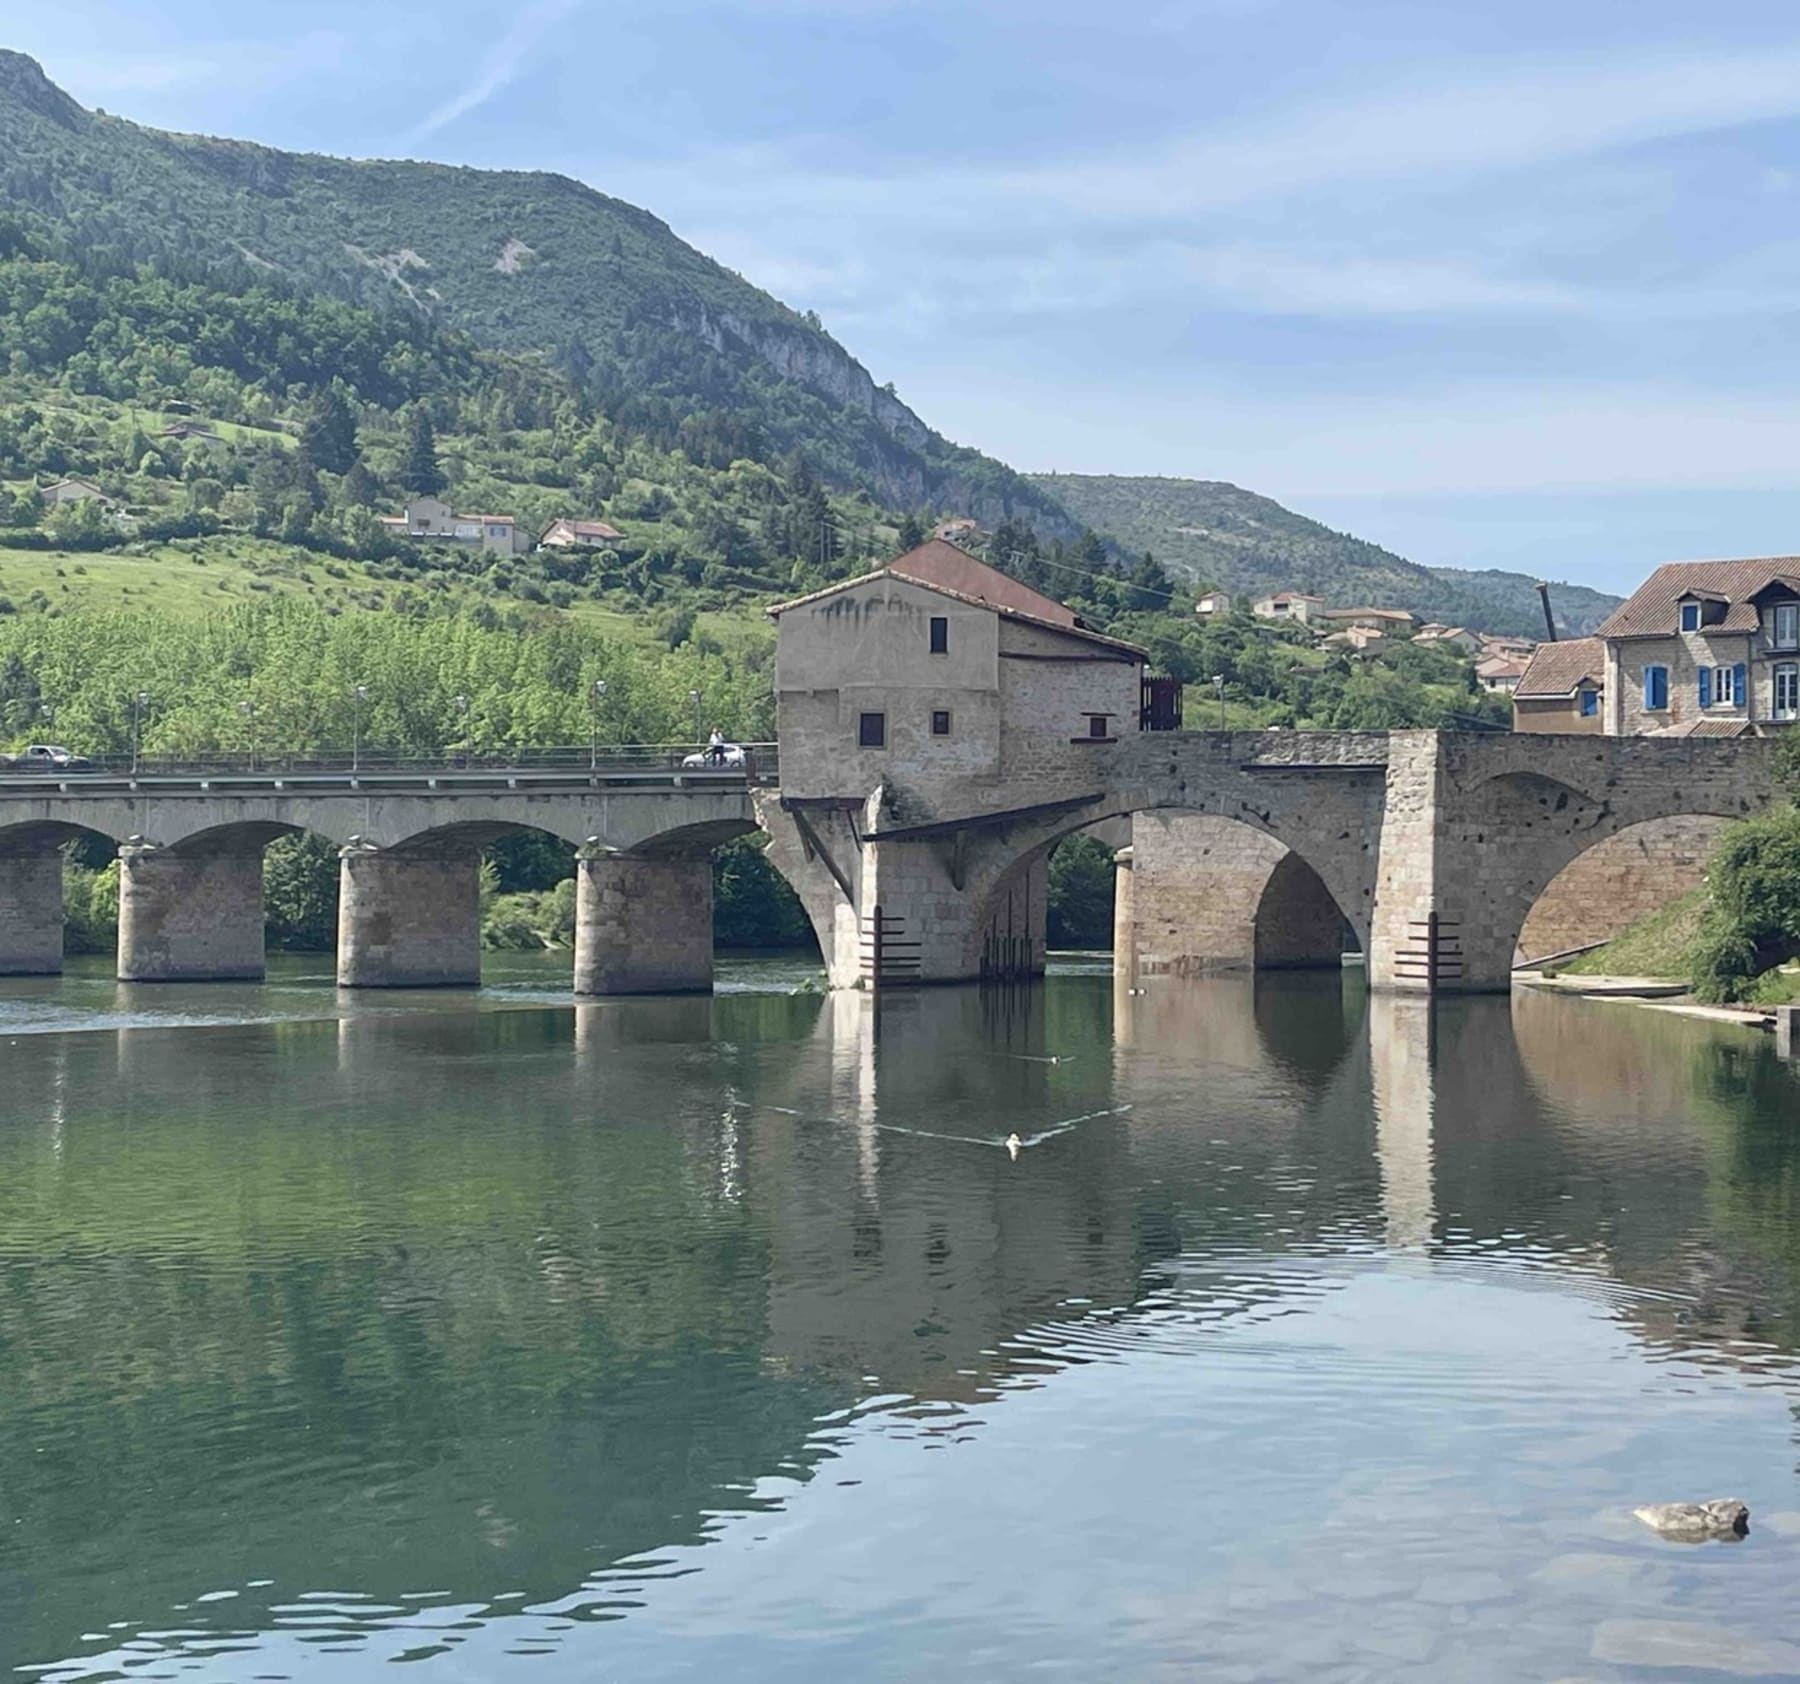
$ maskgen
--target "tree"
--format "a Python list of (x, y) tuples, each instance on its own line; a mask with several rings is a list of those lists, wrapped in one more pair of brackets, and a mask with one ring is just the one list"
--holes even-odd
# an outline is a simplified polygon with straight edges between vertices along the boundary
[(1127, 605), (1131, 611), (1148, 612), (1168, 609), (1174, 593), (1172, 581), (1166, 571), (1147, 550), (1133, 570), (1128, 579)]
[(419, 496), (435, 495), (445, 489), (447, 481), (438, 459), (435, 432), (429, 414), (422, 406), (415, 405), (408, 413), (406, 441), (399, 482), (407, 492)]
[(300, 447), (303, 457), (317, 469), (339, 474), (348, 473), (359, 457), (356, 416), (341, 381), (333, 380), (309, 405), (302, 424)]
[(903, 515), (899, 527), (897, 542), (902, 553), (915, 549), (925, 542), (925, 531), (917, 515), (909, 511)]
[(351, 467), (342, 482), (340, 494), (343, 502), (352, 507), (371, 508), (379, 495), (379, 484), (364, 462), (359, 458)]

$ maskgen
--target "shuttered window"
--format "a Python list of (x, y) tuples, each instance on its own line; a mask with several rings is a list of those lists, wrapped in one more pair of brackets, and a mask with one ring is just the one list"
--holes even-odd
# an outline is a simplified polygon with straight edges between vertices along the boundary
[(1732, 704), (1740, 708), (1745, 705), (1747, 694), (1747, 664), (1739, 662), (1732, 670)]
[(1703, 666), (1698, 669), (1698, 697), (1699, 705), (1702, 709), (1709, 708), (1713, 701), (1713, 669)]
[(1653, 665), (1645, 667), (1643, 686), (1643, 705), (1646, 711), (1662, 711), (1668, 708), (1668, 669), (1661, 665)]

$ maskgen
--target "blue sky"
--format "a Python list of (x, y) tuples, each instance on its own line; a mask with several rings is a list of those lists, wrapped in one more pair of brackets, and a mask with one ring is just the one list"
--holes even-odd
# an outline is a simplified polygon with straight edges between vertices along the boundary
[(440, 0), (353, 6), (338, 0), (9, 0), (0, 40), (34, 54), (77, 98), (143, 121), (315, 150), (562, 170), (654, 211), (695, 244), (800, 308), (815, 308), (846, 345), (939, 429), (1022, 467), (1226, 478), (1433, 564), (1496, 565), (1623, 588), (1659, 559), (1800, 550), (1800, 10), (1768, 0), (1122, 0)]

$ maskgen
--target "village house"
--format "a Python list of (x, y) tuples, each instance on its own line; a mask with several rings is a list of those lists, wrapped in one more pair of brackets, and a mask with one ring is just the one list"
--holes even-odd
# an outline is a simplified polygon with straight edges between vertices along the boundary
[(771, 608), (778, 627), (775, 685), (784, 795), (799, 799), (840, 795), (848, 784), (862, 790), (924, 776), (979, 785), (1067, 768), (1072, 750), (1107, 745), (1143, 726), (1145, 654), (1134, 646), (1087, 629), (1072, 610), (935, 538), (879, 569)]
[(68, 476), (42, 488), (41, 495), (46, 507), (88, 501), (96, 501), (108, 508), (116, 506), (115, 500), (105, 494), (101, 488), (90, 480)]
[(1413, 642), (1453, 648), (1465, 654), (1472, 654), (1482, 648), (1482, 639), (1466, 627), (1429, 623), (1418, 628), (1414, 635)]
[(1490, 693), (1509, 694), (1514, 691), (1524, 676), (1529, 658), (1514, 654), (1487, 653), (1475, 662), (1475, 673), (1481, 688)]
[(604, 521), (596, 521), (559, 518), (551, 523), (539, 539), (539, 548), (607, 548), (624, 541), (624, 534)]
[(944, 521), (935, 528), (933, 535), (937, 539), (962, 546), (983, 536), (979, 523), (971, 518), (959, 517)]
[(1382, 630), (1363, 625), (1352, 625), (1323, 637), (1320, 641), (1320, 647), (1363, 654), (1380, 650), (1386, 642), (1388, 634)]
[(1196, 614), (1202, 616), (1221, 616), (1230, 614), (1232, 601), (1229, 591), (1213, 590), (1203, 594), (1196, 599), (1195, 610)]
[(1514, 731), (1545, 734), (1602, 734), (1607, 646), (1598, 637), (1544, 643), (1537, 648), (1513, 690)]
[(532, 548), (530, 536), (511, 515), (498, 514), (458, 513), (435, 496), (411, 499), (403, 516), (380, 517), (381, 524), (394, 535), (411, 539), (451, 542), (499, 554), (521, 554)]
[(1800, 557), (1664, 564), (1602, 624), (1596, 635), (1605, 648), (1604, 734), (1738, 736), (1800, 719)]
[(1284, 591), (1257, 599), (1252, 606), (1252, 614), (1259, 618), (1293, 621), (1308, 624), (1324, 606), (1325, 598), (1304, 592)]
[(1352, 608), (1316, 608), (1311, 612), (1310, 622), (1326, 630), (1341, 631), (1354, 628), (1363, 630), (1402, 636), (1410, 635), (1415, 622), (1415, 616), (1403, 610), (1368, 607)]

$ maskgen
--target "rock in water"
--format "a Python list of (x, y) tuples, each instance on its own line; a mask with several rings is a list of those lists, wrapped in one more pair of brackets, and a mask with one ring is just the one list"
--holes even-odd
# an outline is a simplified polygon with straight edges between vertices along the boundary
[(1734, 1499), (1715, 1499), (1697, 1503), (1672, 1503), (1647, 1505), (1634, 1509), (1634, 1516), (1662, 1536), (1674, 1541), (1698, 1543), (1713, 1540), (1737, 1540), (1748, 1534), (1748, 1508), (1744, 1502)]

